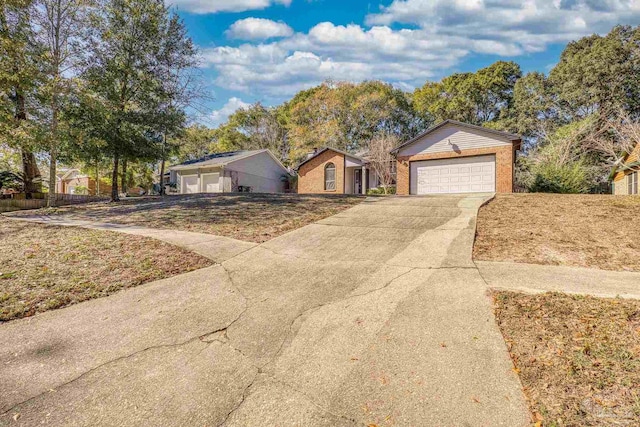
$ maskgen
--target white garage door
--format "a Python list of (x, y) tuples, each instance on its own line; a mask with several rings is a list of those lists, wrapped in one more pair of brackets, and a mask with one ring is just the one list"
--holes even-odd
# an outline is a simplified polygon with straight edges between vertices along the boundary
[(187, 175), (181, 177), (182, 187), (181, 194), (193, 194), (199, 192), (199, 184), (198, 175)]
[(486, 156), (481, 156), (451, 159), (434, 160), (414, 162), (411, 163), (411, 194), (463, 193), (482, 192), (494, 192), (496, 179), (494, 154)]
[(219, 173), (208, 173), (206, 174), (202, 174), (203, 186), (203, 192), (210, 193), (216, 193), (220, 192), (219, 181)]

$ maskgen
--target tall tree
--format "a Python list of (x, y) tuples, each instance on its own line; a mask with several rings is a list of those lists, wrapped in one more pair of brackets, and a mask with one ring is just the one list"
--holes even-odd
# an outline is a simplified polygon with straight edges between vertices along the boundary
[(640, 27), (617, 26), (606, 36), (593, 35), (568, 44), (562, 53), (560, 60), (550, 73), (550, 80), (563, 107), (574, 118), (579, 119), (596, 112), (616, 111), (623, 108), (633, 113), (640, 113)]
[(228, 118), (227, 122), (218, 128), (214, 133), (216, 144), (219, 151), (240, 150), (269, 149), (277, 155), (283, 162), (288, 163), (289, 151), (286, 123), (283, 107), (265, 107), (259, 102), (248, 107), (239, 109)]
[(165, 94), (159, 66), (167, 19), (167, 12), (161, 0), (108, 0), (102, 6), (99, 14), (94, 17), (96, 28), (91, 40), (92, 52), (85, 70), (82, 75), (83, 85), (74, 113), (75, 118), (86, 132), (90, 133), (90, 140), (103, 141), (104, 151), (113, 161), (111, 201), (119, 201), (118, 182), (120, 160), (128, 158), (157, 158), (159, 151), (157, 109)]
[[(159, 58), (159, 76), (162, 82), (163, 96), (158, 109), (158, 119), (161, 132), (161, 146), (160, 157), (161, 161), (160, 176), (164, 176), (166, 161), (171, 151), (177, 150), (177, 146), (170, 144), (172, 137), (179, 136), (184, 127), (185, 119), (184, 108), (190, 105), (196, 99), (202, 96), (202, 91), (192, 69), (198, 65), (197, 51), (188, 35), (184, 24), (177, 14), (172, 14), (162, 30), (162, 40)], [(164, 186), (160, 185), (160, 194), (164, 195)]]
[(35, 39), (32, 22), (33, 3), (29, 0), (4, 0), (0, 5), (0, 141), (20, 149), (22, 162), (22, 174), (25, 192), (29, 194), (41, 191), (41, 177), (34, 153), (40, 142), (37, 122), (30, 117), (29, 112), (33, 116), (36, 110), (34, 92), (42, 75), (38, 66), (42, 52)]
[(457, 73), (444, 78), (439, 82), (427, 82), (423, 87), (416, 90), (414, 94), (415, 109), (419, 112), (430, 115), (437, 121), (452, 119), (478, 125), (493, 122), (494, 127), (510, 128), (514, 125), (510, 121), (513, 115), (513, 93), (516, 82), (522, 75), (519, 65), (513, 62), (499, 61), (487, 67), (479, 70), (475, 73)]
[(299, 160), (314, 146), (324, 145), (348, 151), (358, 151), (366, 149), (368, 143), (377, 133), (384, 132), (393, 134), (402, 139), (412, 137), (426, 127), (430, 121), (423, 115), (415, 113), (410, 96), (386, 83), (375, 81), (369, 81), (358, 84), (345, 82), (328, 82), (297, 95), (286, 105), (289, 110), (288, 127), (292, 143), (291, 156), (292, 160)]
[(43, 56), (45, 83), (40, 91), (44, 93), (48, 105), (49, 115), (49, 122), (47, 140), (50, 158), (49, 163), (49, 189), (48, 206), (54, 206), (56, 201), (55, 186), (56, 168), (60, 142), (59, 123), (61, 110), (69, 89), (70, 79), (66, 77), (74, 72), (76, 66), (80, 61), (82, 52), (80, 40), (87, 29), (89, 0), (38, 0), (35, 15), (35, 22), (39, 29), (38, 34), (39, 41), (47, 52)]
[(527, 138), (535, 139), (544, 134), (552, 132), (564, 122), (562, 113), (557, 102), (557, 97), (554, 92), (549, 80), (543, 73), (535, 72), (531, 72), (518, 80), (514, 87), (514, 119), (515, 125), (513, 130)]
[(216, 152), (214, 143), (215, 135), (215, 131), (203, 125), (194, 124), (187, 127), (182, 134), (175, 138), (175, 140), (169, 142), (169, 144), (177, 146), (178, 148), (174, 159), (181, 163), (190, 160), (194, 160), (202, 157), (211, 152)]

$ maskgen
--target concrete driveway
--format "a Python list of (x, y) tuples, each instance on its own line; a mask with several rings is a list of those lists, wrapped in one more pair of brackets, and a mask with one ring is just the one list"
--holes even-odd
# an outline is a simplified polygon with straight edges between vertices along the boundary
[(529, 417), (521, 388), (501, 335), (495, 323), (486, 284), (471, 259), (476, 213), (485, 195), (370, 199), (358, 206), (235, 255), (216, 266), (128, 290), (106, 298), (0, 325), (0, 425), (66, 425), (347, 426), (527, 426)]

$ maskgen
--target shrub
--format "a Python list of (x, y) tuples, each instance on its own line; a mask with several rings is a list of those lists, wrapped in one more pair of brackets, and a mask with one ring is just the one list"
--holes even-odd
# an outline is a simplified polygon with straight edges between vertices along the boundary
[(89, 194), (89, 190), (88, 187), (80, 185), (79, 185), (75, 187), (75, 189), (74, 194), (83, 195), (87, 195)]
[(385, 193), (385, 189), (383, 187), (380, 187), (376, 188), (372, 188), (368, 190), (367, 191), (367, 195), (391, 195), (396, 194), (396, 187), (387, 187)]
[(535, 167), (533, 173), (533, 182), (530, 186), (530, 191), (535, 192), (560, 193), (588, 193), (593, 183), (593, 179), (588, 167), (581, 161), (571, 163), (562, 165), (548, 164), (540, 164)]

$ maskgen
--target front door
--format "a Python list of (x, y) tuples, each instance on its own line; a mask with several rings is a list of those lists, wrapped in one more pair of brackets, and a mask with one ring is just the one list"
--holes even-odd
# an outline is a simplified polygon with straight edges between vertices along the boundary
[(355, 169), (354, 174), (354, 193), (357, 194), (361, 194), (362, 192), (362, 170), (360, 169)]

